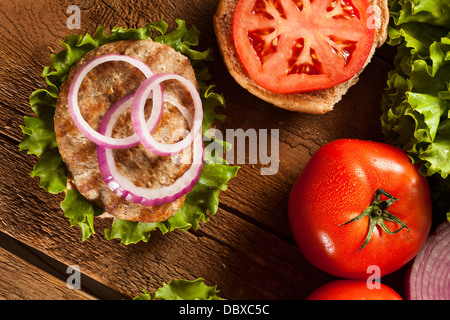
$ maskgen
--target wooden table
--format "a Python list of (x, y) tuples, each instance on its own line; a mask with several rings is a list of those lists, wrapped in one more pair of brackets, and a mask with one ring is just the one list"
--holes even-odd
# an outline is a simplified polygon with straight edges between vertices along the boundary
[[(217, 285), (225, 299), (304, 299), (313, 289), (335, 278), (312, 267), (300, 253), (292, 237), (287, 216), (287, 202), (290, 188), (312, 154), (322, 145), (339, 138), (382, 139), (379, 123), (381, 95), (385, 86), (387, 73), (391, 68), (392, 48), (385, 46), (378, 52), (357, 83), (331, 113), (322, 116), (294, 113), (276, 108), (256, 98), (237, 85), (228, 73), (221, 59), (212, 26), (212, 18), (219, 0), (185, 0), (181, 1), (145, 0), (122, 1), (118, 0), (63, 1), (39, 0), (0, 0), (0, 228), (0, 299), (118, 299), (134, 297), (144, 289), (152, 291), (175, 278), (194, 279), (201, 276), (210, 285)], [(176, 231), (165, 235), (155, 232), (147, 243), (126, 246), (117, 241), (106, 241), (102, 230), (110, 225), (110, 221), (96, 220), (96, 234), (82, 243), (79, 229), (70, 227), (59, 206), (63, 195), (52, 195), (39, 188), (39, 180), (29, 176), (36, 159), (19, 150), (18, 145), (22, 138), (20, 127), (24, 115), (33, 115), (29, 105), (29, 96), (35, 90), (46, 86), (40, 75), (43, 68), (50, 64), (50, 55), (63, 49), (60, 43), (70, 33), (92, 34), (98, 25), (130, 27), (139, 27), (163, 17), (174, 28), (176, 18), (187, 20), (188, 25), (195, 24), (201, 32), (201, 46), (214, 49), (215, 62), (209, 65), (217, 91), (224, 94), (226, 101), (226, 128), (280, 129), (280, 167), (277, 175), (260, 176), (259, 165), (242, 164), (238, 177), (232, 180), (227, 191), (222, 193), (220, 209), (210, 222), (201, 224), (197, 231)], [(77, 264), (83, 274), (81, 291), (66, 288), (66, 267)], [(73, 4), (81, 7), (81, 30), (69, 30), (66, 25), (68, 6)], [(381, 280), (402, 293), (403, 269)]]

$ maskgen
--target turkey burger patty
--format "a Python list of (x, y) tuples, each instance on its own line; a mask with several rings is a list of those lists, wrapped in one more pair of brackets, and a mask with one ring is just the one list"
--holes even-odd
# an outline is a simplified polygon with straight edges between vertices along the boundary
[[(174, 50), (170, 46), (149, 40), (136, 40), (134, 41), (120, 41), (109, 43), (89, 52), (73, 66), (67, 78), (62, 85), (58, 99), (54, 117), (55, 131), (59, 150), (68, 172), (68, 188), (75, 188), (87, 199), (100, 207), (113, 216), (124, 220), (145, 222), (146, 223), (164, 221), (177, 213), (184, 203), (185, 195), (171, 203), (149, 207), (127, 201), (110, 190), (104, 181), (98, 166), (96, 144), (87, 138), (77, 127), (71, 117), (68, 105), (68, 92), (73, 77), (82, 66), (95, 57), (108, 54), (118, 54), (131, 56), (144, 62), (156, 73), (168, 72), (177, 74), (189, 80), (198, 88), (194, 72), (188, 58)], [(95, 67), (84, 79), (78, 92), (78, 103), (83, 117), (92, 128), (97, 130), (106, 111), (119, 99), (136, 91), (145, 79), (144, 73), (126, 62), (110, 61)], [(177, 163), (169, 156), (158, 156), (139, 145), (133, 148), (112, 150), (120, 174), (128, 178), (138, 187), (157, 188), (170, 185), (186, 172), (190, 165)], [(162, 118), (152, 135), (159, 143), (175, 143), (184, 137), (173, 132), (184, 132), (189, 130), (189, 124), (179, 110), (169, 103), (165, 103)], [(174, 79), (162, 83), (164, 93), (175, 97), (193, 114), (194, 108), (191, 96), (187, 89)], [(119, 138), (131, 136), (134, 132), (129, 110), (120, 116), (113, 130), (113, 138)], [(146, 104), (147, 117), (151, 110), (151, 99)]]

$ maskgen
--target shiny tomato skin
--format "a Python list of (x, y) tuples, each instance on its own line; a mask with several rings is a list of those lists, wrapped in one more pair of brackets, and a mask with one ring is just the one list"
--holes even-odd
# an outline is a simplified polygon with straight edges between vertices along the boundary
[(379, 287), (375, 288), (369, 288), (365, 280), (334, 280), (314, 290), (305, 300), (403, 300), (403, 298), (394, 290), (390, 287), (382, 283), (378, 283)]
[[(414, 257), (422, 247), (431, 228), (431, 198), (427, 181), (418, 171), (417, 167), (411, 163), (406, 153), (396, 147), (384, 143), (351, 139), (339, 139), (322, 146), (311, 158), (298, 178), (291, 191), (288, 208), (290, 226), (295, 239), (302, 253), (316, 267), (335, 276), (352, 279), (363, 279), (368, 277), (367, 267), (376, 266), (382, 276), (398, 270)], [(373, 202), (375, 191), (381, 187), (399, 200), (392, 204), (387, 210), (408, 225), (410, 232), (408, 238), (406, 228), (395, 234), (387, 234), (378, 227), (374, 228), (372, 236), (367, 245), (359, 251), (368, 233), (369, 221), (368, 217), (340, 226), (363, 212)], [(390, 231), (396, 230), (399, 226), (391, 222), (385, 222)]]
[(271, 92), (282, 94), (292, 94), (329, 88), (350, 79), (358, 73), (365, 64), (372, 50), (374, 38), (373, 18), (368, 0), (340, 0), (336, 1), (324, 0), (304, 1), (282, 0), (240, 0), (237, 4), (234, 12), (232, 29), (233, 41), (239, 59), (247, 73), (258, 85)]

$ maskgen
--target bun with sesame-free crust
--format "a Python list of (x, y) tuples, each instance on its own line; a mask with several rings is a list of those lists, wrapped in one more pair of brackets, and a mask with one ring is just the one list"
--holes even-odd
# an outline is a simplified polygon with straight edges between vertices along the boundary
[(378, 7), (378, 9), (373, 10), (375, 19), (374, 41), (369, 55), (363, 67), (351, 79), (329, 88), (306, 92), (291, 94), (282, 94), (269, 91), (257, 84), (248, 74), (240, 60), (235, 49), (232, 31), (234, 11), (239, 0), (221, 0), (213, 18), (213, 24), (218, 43), (223, 60), (230, 74), (237, 82), (241, 86), (257, 97), (280, 108), (293, 111), (314, 114), (323, 114), (331, 111), (336, 103), (340, 101), (347, 92), (350, 87), (357, 83), (359, 76), (370, 61), (374, 54), (376, 49), (380, 47), (385, 41), (387, 36), (387, 28), (389, 20), (389, 14), (388, 5), (386, 0), (369, 0), (370, 5)]

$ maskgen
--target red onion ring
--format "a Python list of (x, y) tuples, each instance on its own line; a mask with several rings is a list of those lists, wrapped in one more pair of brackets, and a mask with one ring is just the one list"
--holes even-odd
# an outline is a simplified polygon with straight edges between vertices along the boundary
[[(196, 88), (190, 81), (176, 74), (164, 73), (155, 75), (148, 65), (137, 59), (124, 55), (111, 54), (95, 58), (85, 64), (75, 75), (69, 88), (68, 103), (71, 116), (78, 129), (97, 145), (97, 158), (102, 177), (109, 188), (118, 196), (134, 203), (138, 203), (145, 206), (155, 206), (174, 201), (190, 191), (199, 178), (203, 165), (204, 151), (202, 137), (202, 129), (203, 111), (201, 99)], [(101, 64), (110, 61), (123, 61), (131, 64), (140, 70), (147, 79), (142, 83), (134, 94), (130, 94), (120, 99), (107, 110), (96, 132), (83, 118), (78, 103), (78, 92), (84, 78), (92, 69)], [(136, 146), (140, 143), (156, 155), (163, 156), (177, 154), (193, 144), (193, 161), (188, 170), (171, 185), (158, 188), (144, 188), (135, 186), (129, 179), (118, 172), (112, 153), (112, 149), (122, 149)], [(190, 131), (181, 141), (173, 144), (163, 144), (156, 142), (151, 135), (161, 119), (164, 101), (169, 102), (180, 110), (189, 123)], [(161, 82), (173, 79), (178, 80), (187, 88), (191, 95), (194, 105), (194, 116), (191, 115), (187, 108), (179, 104), (176, 98), (169, 96), (163, 96)], [(134, 134), (124, 138), (112, 138), (112, 129), (122, 113), (126, 111), (131, 105), (132, 122), (135, 130)], [(152, 98), (153, 107), (149, 119), (145, 119), (144, 111), (145, 103), (148, 98)]]
[[(112, 149), (97, 145), (97, 157), (101, 173), (104, 180), (108, 187), (118, 196), (125, 199), (130, 202), (137, 203), (146, 206), (155, 206), (174, 201), (192, 190), (200, 175), (203, 165), (203, 144), (201, 130), (195, 137), (193, 144), (193, 161), (189, 169), (171, 185), (158, 188), (146, 188), (138, 187), (132, 183), (129, 179), (118, 172), (112, 153)], [(131, 97), (127, 96), (119, 101), (110, 108), (99, 126), (99, 132), (106, 136), (110, 136), (115, 123), (119, 117), (128, 107), (127, 103)], [(167, 101), (177, 107), (184, 115), (187, 109), (177, 103), (173, 97), (168, 96)]]
[[(190, 81), (179, 75), (170, 73), (160, 73), (146, 79), (138, 89), (135, 94), (132, 105), (132, 122), (136, 133), (142, 145), (155, 154), (161, 156), (166, 156), (178, 153), (189, 146), (195, 140), (195, 136), (201, 133), (203, 116), (203, 112), (201, 99), (195, 87)], [(179, 142), (172, 144), (165, 144), (156, 142), (147, 128), (144, 111), (145, 102), (153, 90), (155, 86), (159, 86), (161, 82), (166, 81), (167, 80), (177, 80), (183, 84), (189, 91), (193, 100), (194, 106), (194, 110), (193, 125), (189, 133)]]
[(410, 300), (450, 300), (450, 222), (446, 221), (439, 225), (436, 229), (434, 233), (430, 234), (421, 250), (413, 261), (407, 278), (406, 289), (406, 298)]
[[(98, 145), (110, 148), (119, 149), (133, 147), (139, 140), (136, 134), (125, 138), (114, 138), (103, 135), (93, 129), (84, 119), (81, 114), (78, 103), (78, 95), (79, 89), (83, 80), (88, 73), (97, 66), (103, 63), (113, 61), (121, 61), (129, 63), (140, 70), (145, 76), (147, 78), (154, 76), (154, 73), (149, 66), (140, 60), (129, 56), (116, 54), (105, 55), (100, 56), (91, 60), (81, 67), (75, 75), (70, 85), (68, 97), (68, 104), (70, 113), (75, 124), (82, 133), (92, 141)], [(147, 133), (151, 127), (159, 122), (162, 111), (162, 105), (155, 108), (155, 102), (148, 124), (146, 120)], [(162, 89), (160, 85), (158, 90), (153, 90), (154, 97), (157, 98), (152, 101), (162, 101)]]

